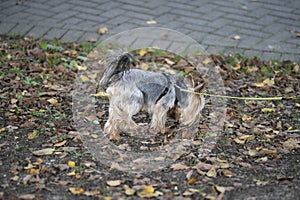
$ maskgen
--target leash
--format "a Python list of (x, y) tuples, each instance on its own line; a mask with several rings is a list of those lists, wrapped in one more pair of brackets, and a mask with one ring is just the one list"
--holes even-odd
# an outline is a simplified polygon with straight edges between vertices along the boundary
[(296, 99), (300, 99), (297, 96), (285, 97), (280, 96), (276, 97), (238, 97), (234, 96), (220, 95), (204, 93), (200, 92), (196, 92), (191, 90), (185, 89), (179, 87), (180, 91), (194, 94), (207, 96), (220, 98), (224, 98), (240, 100), (245, 100), (262, 101), (280, 100)]

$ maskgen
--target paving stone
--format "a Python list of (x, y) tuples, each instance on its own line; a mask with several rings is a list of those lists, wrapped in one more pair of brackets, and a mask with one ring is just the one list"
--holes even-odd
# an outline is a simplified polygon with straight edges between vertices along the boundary
[(134, 42), (132, 46), (134, 47), (143, 48), (148, 47), (152, 47), (152, 43), (155, 41), (153, 39), (141, 38), (137, 38)]
[(79, 6), (74, 6), (72, 9), (72, 10), (77, 11), (79, 11), (79, 13), (85, 13), (93, 15), (100, 15), (105, 11), (98, 9), (85, 7)]
[(126, 12), (126, 11), (122, 9), (116, 8), (117, 9), (106, 11), (107, 12), (103, 12), (102, 11), (101, 16), (103, 16), (107, 18), (114, 18), (121, 15)]
[(260, 57), (261, 53), (260, 51), (252, 50), (245, 50), (243, 54), (248, 57), (252, 58), (255, 57)]
[[(60, 3), (58, 4), (53, 4), (55, 5), (53, 8), (53, 5), (50, 9), (50, 11), (57, 13), (64, 12), (72, 9), (74, 6), (73, 4), (65, 3)], [(49, 2), (53, 2), (51, 1), (53, 0), (49, 1)]]
[[(299, 57), (300, 41), (290, 30), (300, 31), (300, 1), (296, 0), (283, 1), (279, 0), (249, 1), (216, 0), (212, 1), (206, 0), (189, 0), (185, 1), (179, 0), (119, 0), (115, 1), (103, 0), (33, 0), (27, 1), (21, 6), (16, 5), (15, 1), (3, 0), (0, 3), (0, 33), (43, 35), (47, 39), (59, 38), (70, 41), (81, 41), (91, 35), (103, 40), (122, 31), (140, 27), (162, 27), (174, 29), (193, 38), (209, 50), (216, 52), (220, 50), (230, 53), (260, 53), (266, 59), (271, 56), (284, 59), (284, 55), (292, 59)], [(179, 46), (180, 42), (184, 42), (184, 38), (171, 35), (162, 43), (175, 47)], [(139, 38), (135, 36), (128, 43), (144, 44), (154, 42), (149, 38)], [(101, 36), (96, 33), (99, 25), (108, 27), (108, 32)], [(153, 18), (158, 24), (150, 25), (146, 22)], [(232, 40), (233, 35), (240, 35), (241, 40)]]
[(9, 23), (1, 22), (0, 25), (0, 34), (7, 34), (10, 30), (16, 26), (16, 24), (14, 23)]
[(59, 39), (67, 32), (67, 30), (55, 28), (52, 28), (51, 30), (47, 32), (47, 33), (44, 37), (45, 39), (49, 40), (56, 39), (54, 38)]
[(30, 31), (32, 29), (33, 25), (25, 24), (17, 24), (11, 31), (10, 29), (10, 33), (22, 35), (24, 35)]
[(215, 46), (210, 46), (205, 50), (210, 54), (217, 54), (224, 53), (226, 48), (225, 47)]
[(48, 32), (50, 28), (48, 27), (39, 26), (35, 26), (34, 28), (30, 30), (27, 34), (28, 35), (34, 38), (38, 38), (43, 36)]
[(70, 30), (66, 32), (61, 39), (65, 41), (72, 42), (79, 41), (79, 40), (84, 33), (83, 31)]
[(281, 54), (279, 53), (268, 52), (264, 52), (261, 57), (263, 60), (271, 60), (269, 59), (276, 60), (281, 60)]
[(167, 50), (171, 43), (170, 41), (164, 40), (155, 40), (152, 44), (153, 47), (159, 48), (165, 50)]

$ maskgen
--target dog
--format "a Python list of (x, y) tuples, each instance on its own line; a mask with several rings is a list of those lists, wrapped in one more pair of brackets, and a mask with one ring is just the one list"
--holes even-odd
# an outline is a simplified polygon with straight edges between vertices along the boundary
[(179, 115), (180, 126), (185, 127), (191, 127), (199, 120), (200, 112), (204, 107), (205, 100), (203, 95), (199, 94), (204, 90), (206, 83), (197, 86), (196, 89), (191, 77), (186, 79), (179, 75), (173, 75), (163, 72), (154, 72), (137, 69), (131, 69), (131, 60), (135, 62), (134, 58), (130, 53), (126, 52), (118, 55), (114, 55), (110, 60), (105, 63), (104, 72), (99, 84), (102, 89), (106, 89), (109, 101), (109, 116), (104, 128), (104, 132), (111, 140), (120, 141), (120, 132), (143, 132), (144, 128), (133, 121), (132, 116), (143, 110), (147, 111), (151, 117), (151, 122), (149, 132), (151, 133), (162, 134), (166, 132), (165, 125), (168, 113), (171, 109), (176, 111)]

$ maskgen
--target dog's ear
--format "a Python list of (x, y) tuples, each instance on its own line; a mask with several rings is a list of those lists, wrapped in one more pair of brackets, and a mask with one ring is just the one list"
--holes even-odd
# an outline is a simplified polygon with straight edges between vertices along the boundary
[(205, 88), (207, 84), (207, 82), (203, 82), (203, 83), (195, 87), (194, 90), (195, 92), (199, 93), (203, 92), (203, 91)]

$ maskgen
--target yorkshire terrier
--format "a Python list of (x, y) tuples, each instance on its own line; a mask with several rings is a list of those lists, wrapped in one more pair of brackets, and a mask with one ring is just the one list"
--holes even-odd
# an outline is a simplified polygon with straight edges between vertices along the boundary
[[(166, 133), (165, 125), (168, 113), (171, 109), (176, 111), (179, 115), (180, 126), (185, 127), (191, 127), (199, 120), (200, 112), (203, 109), (205, 101), (204, 97), (200, 94), (204, 89), (206, 84), (204, 83), (195, 87), (192, 78), (186, 79), (179, 75), (174, 76), (168, 73), (162, 73), (146, 71), (138, 69), (130, 69), (131, 61), (135, 61), (132, 55), (127, 52), (113, 56), (109, 61), (105, 63), (104, 73), (98, 85), (103, 89), (107, 87), (106, 92), (109, 99), (109, 117), (104, 127), (104, 132), (108, 135), (110, 140), (120, 140), (120, 133), (134, 131), (143, 132), (144, 128), (133, 121), (132, 116), (144, 109), (151, 115), (150, 133)], [(185, 91), (190, 90), (190, 92)]]

